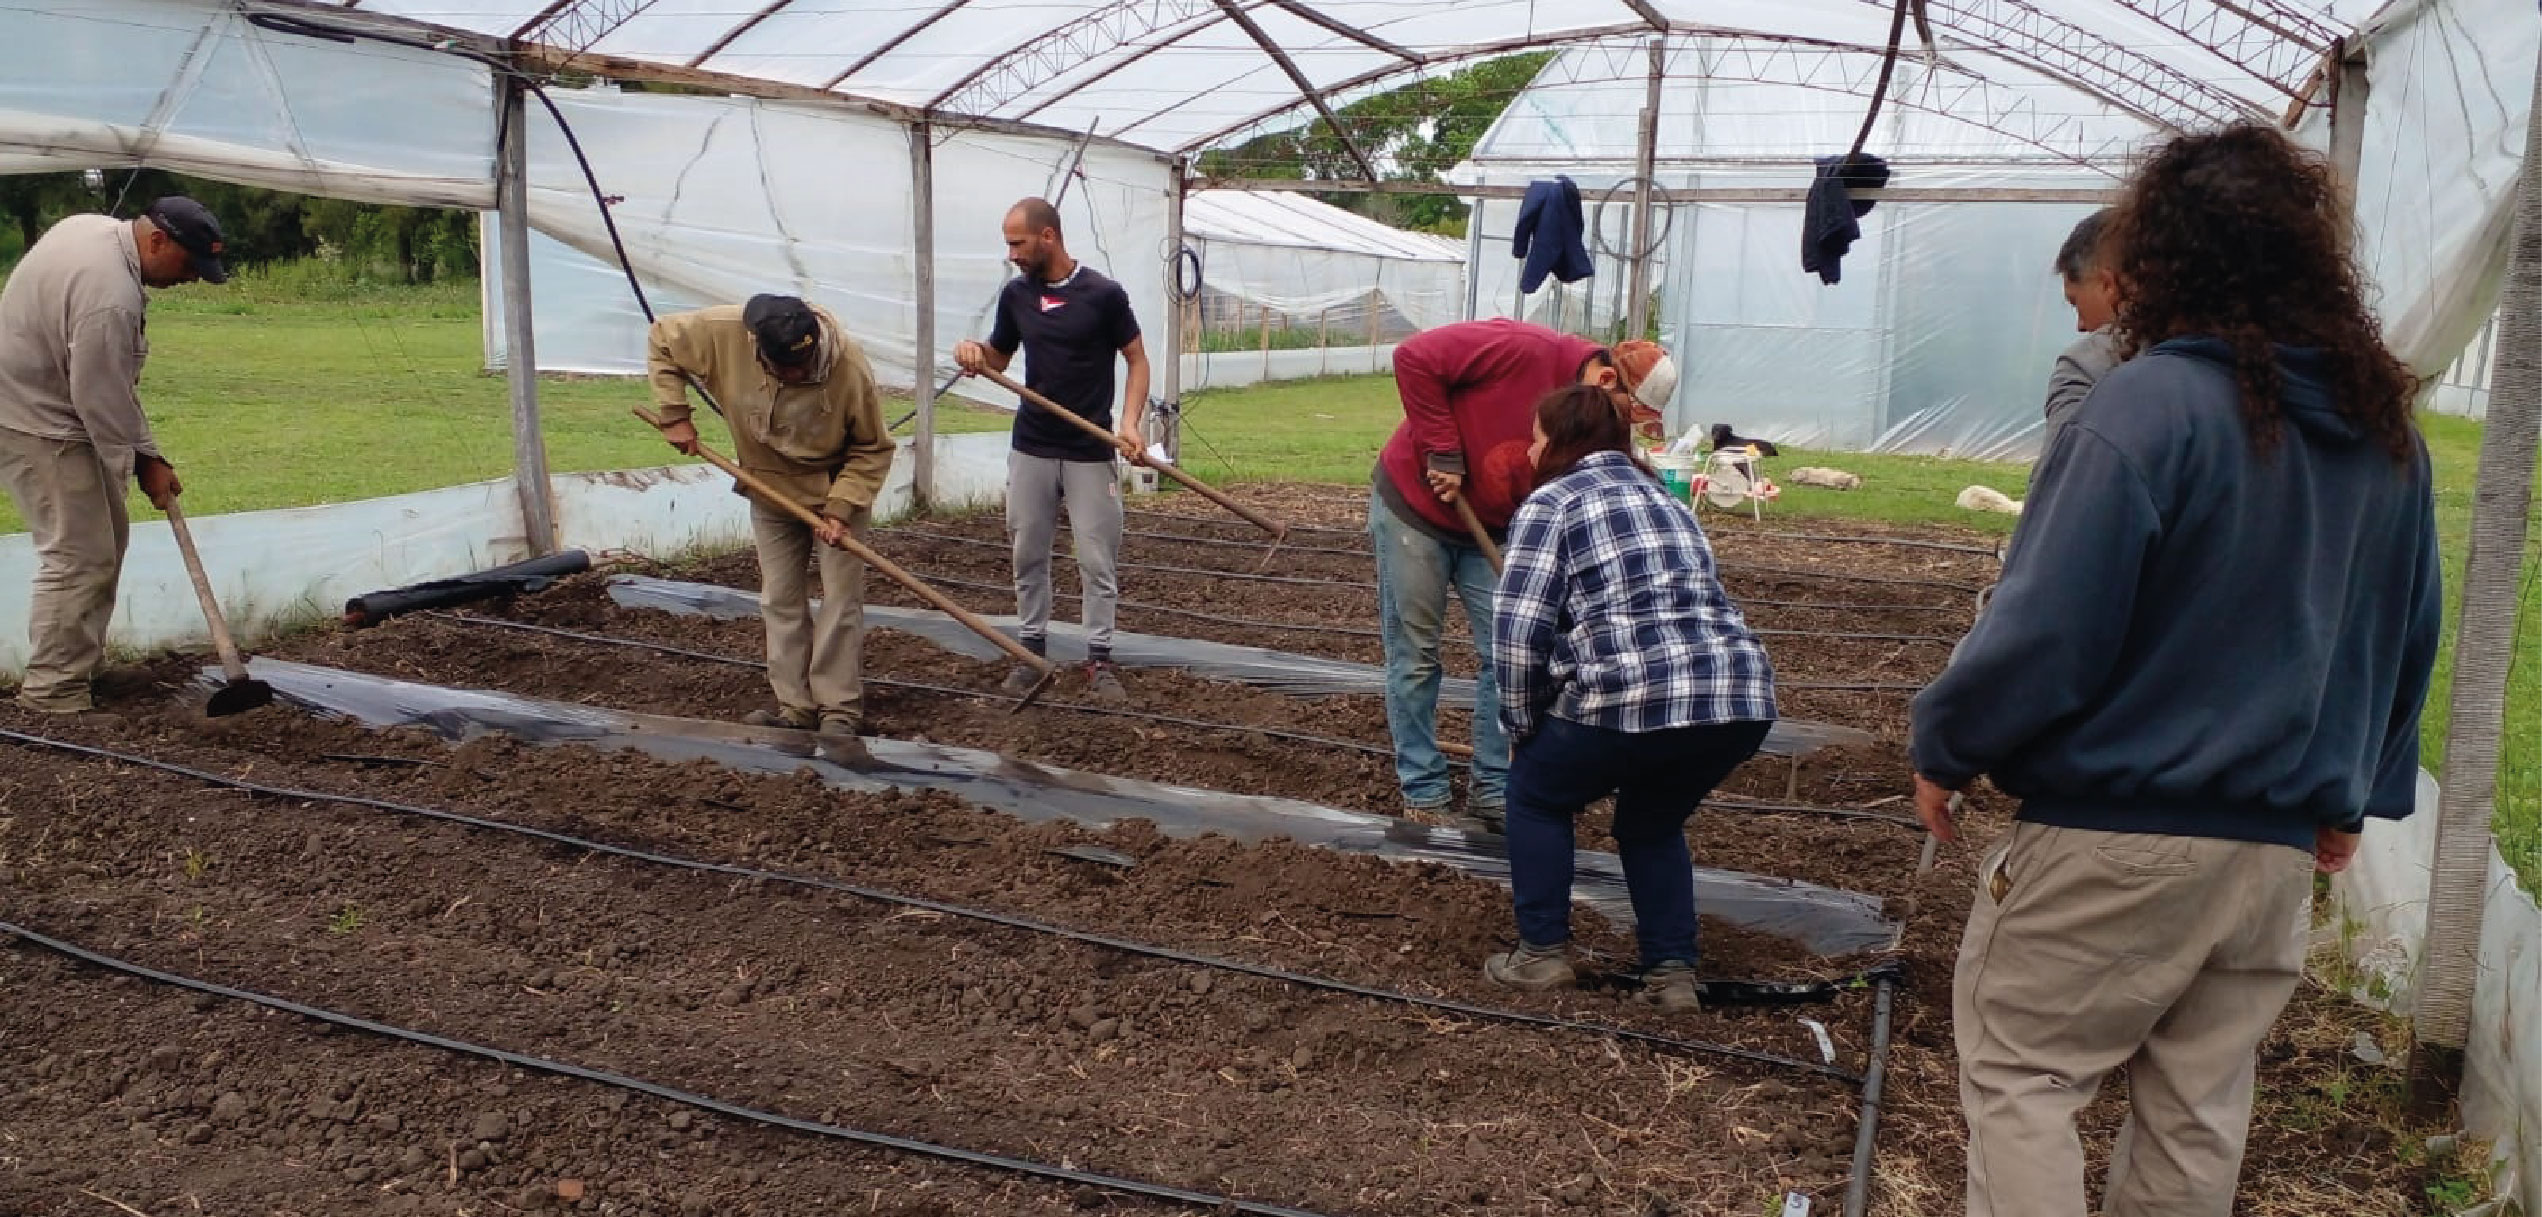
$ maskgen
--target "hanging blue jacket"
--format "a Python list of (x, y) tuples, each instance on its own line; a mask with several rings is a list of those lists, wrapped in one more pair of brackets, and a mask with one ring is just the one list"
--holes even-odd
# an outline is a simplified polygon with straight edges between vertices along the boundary
[(1565, 175), (1549, 181), (1539, 180), (1529, 184), (1513, 234), (1513, 257), (1525, 260), (1520, 290), (1531, 294), (1539, 288), (1549, 273), (1564, 284), (1591, 277), (1595, 267), (1585, 246), (1582, 204), (1576, 184)]

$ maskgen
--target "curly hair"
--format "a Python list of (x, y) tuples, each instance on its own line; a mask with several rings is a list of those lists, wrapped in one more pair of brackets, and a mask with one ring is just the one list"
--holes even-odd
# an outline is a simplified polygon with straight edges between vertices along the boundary
[(2386, 345), (2365, 303), (2361, 273), (2353, 258), (2341, 187), (2328, 164), (2270, 126), (2244, 124), (2175, 138), (2139, 167), (2112, 216), (2105, 251), (2119, 284), (2118, 325), (2130, 356), (2172, 338), (2206, 335), (2230, 345), (2245, 425), (2255, 449), (2266, 454), (2278, 440), (2283, 422), (2283, 379), (2273, 344), (2318, 348), (2326, 359), (2336, 410), (2400, 462), (2412, 461), (2418, 443), (2411, 414), (2417, 381)]

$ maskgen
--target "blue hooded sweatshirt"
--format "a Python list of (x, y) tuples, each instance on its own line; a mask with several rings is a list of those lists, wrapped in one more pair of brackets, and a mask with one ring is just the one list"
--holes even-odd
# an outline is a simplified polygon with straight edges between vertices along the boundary
[(2310, 850), (2320, 827), (2355, 831), (2367, 816), (2402, 819), (2413, 811), (2419, 718), (2441, 632), (2441, 577), (2427, 449), (2402, 464), (2335, 411), (2318, 350), (2280, 347), (2284, 417), (2274, 448), (2256, 452), (2241, 416), (2229, 347), (2213, 339), (2179, 339), (2159, 345), (2104, 377), (2040, 463), (1997, 593), (1947, 670), (1914, 700), (1912, 758), (1918, 772), (1953, 789), (1983, 773), (2024, 802), (2020, 819), (2062, 827), (2269, 842)]

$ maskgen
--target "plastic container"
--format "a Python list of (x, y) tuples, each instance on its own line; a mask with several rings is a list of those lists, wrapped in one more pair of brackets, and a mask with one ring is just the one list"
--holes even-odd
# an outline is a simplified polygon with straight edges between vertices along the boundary
[(1702, 471), (1705, 458), (1695, 454), (1672, 454), (1663, 451), (1651, 453), (1649, 458), (1668, 492), (1691, 506), (1693, 502), (1694, 486)]

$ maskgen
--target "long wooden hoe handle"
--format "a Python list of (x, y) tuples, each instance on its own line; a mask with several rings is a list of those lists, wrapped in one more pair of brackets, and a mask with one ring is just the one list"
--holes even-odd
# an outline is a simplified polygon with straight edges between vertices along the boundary
[(1470, 536), (1481, 550), (1496, 573), (1503, 570), (1503, 557), (1499, 548), (1492, 540), (1468, 501), (1461, 492), (1452, 502)]
[[(1042, 680), (1017, 708), (1032, 704), (1045, 691), (1058, 670), (1048, 659), (1035, 654), (902, 567), (871, 548), (852, 534), (842, 536), (835, 546), (850, 553), (999, 648), (1020, 663), (1041, 673)], [(822, 526), (822, 518), (702, 442), (695, 448), (699, 456), (730, 476), (761, 500), (785, 511), (816, 530)], [(665, 425), (664, 419), (640, 406), (631, 412), (658, 430)]]
[[(1250, 509), (1171, 463), (1150, 456), (1146, 464), (1273, 536), (1275, 545), (1284, 540), (1288, 526)], [(983, 368), (978, 375), (1110, 444), (1116, 442), (1113, 434), (1065, 407), (993, 369)]]
[(183, 513), (172, 499), (165, 509), (171, 531), (200, 602), (217, 652), (228, 679), (233, 683), (248, 680), (246, 667), (229, 629)]

